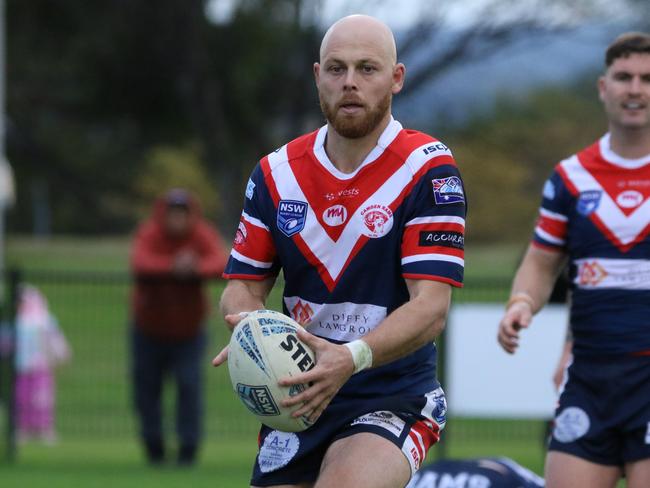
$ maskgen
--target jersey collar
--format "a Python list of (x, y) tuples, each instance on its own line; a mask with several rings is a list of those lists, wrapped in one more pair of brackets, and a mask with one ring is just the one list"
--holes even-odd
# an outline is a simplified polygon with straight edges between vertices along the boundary
[(611, 148), (610, 133), (606, 133), (599, 141), (599, 146), (602, 157), (611, 164), (627, 169), (637, 169), (642, 167), (649, 163), (650, 163), (650, 154), (638, 159), (628, 159), (621, 156), (614, 152)]
[(360, 166), (353, 173), (344, 173), (337, 169), (333, 164), (326, 153), (324, 146), (328, 128), (327, 124), (320, 128), (315, 139), (313, 150), (316, 158), (321, 164), (325, 168), (334, 176), (339, 179), (344, 180), (353, 178), (361, 169), (375, 161), (393, 141), (404, 127), (391, 116), (389, 123), (378, 139), (378, 142), (374, 149), (368, 154)]

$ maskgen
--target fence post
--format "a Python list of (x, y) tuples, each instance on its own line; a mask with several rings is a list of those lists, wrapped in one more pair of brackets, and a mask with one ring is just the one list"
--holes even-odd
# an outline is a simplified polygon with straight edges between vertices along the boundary
[(11, 269), (6, 277), (8, 280), (6, 305), (7, 341), (8, 346), (6, 359), (7, 371), (7, 391), (6, 402), (7, 406), (6, 433), (6, 458), (9, 463), (15, 462), (17, 449), (16, 440), (16, 396), (15, 392), (16, 382), (16, 351), (17, 339), (16, 316), (18, 307), (19, 293), (19, 288), (21, 280), (21, 275), (20, 271), (16, 269)]

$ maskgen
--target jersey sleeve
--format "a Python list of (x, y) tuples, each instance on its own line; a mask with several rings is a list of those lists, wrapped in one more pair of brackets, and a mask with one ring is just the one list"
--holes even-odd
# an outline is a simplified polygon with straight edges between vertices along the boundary
[(272, 203), (266, 187), (263, 175), (259, 164), (253, 171), (248, 181), (245, 194), (244, 206), (235, 236), (231, 252), (223, 276), (228, 279), (239, 279), (260, 280), (277, 275), (279, 268), (276, 249), (269, 226), (265, 220), (266, 210)]
[(542, 200), (537, 221), (535, 226), (532, 244), (538, 247), (553, 251), (561, 251), (565, 249), (568, 224), (568, 214), (572, 198), (561, 177), (556, 169), (545, 183), (543, 190)]
[(449, 157), (449, 163), (438, 165), (432, 165), (421, 174), (413, 187), (406, 209), (406, 219), (402, 241), (401, 252), (402, 276), (409, 279), (425, 279), (445, 282), (458, 287), (462, 287), (464, 268), (464, 242), (466, 207), (466, 198), (463, 183), (457, 167)]

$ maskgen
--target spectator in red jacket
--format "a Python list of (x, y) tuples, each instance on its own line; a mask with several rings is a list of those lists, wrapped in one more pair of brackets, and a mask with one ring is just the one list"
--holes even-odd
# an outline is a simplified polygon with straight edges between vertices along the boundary
[(161, 397), (164, 377), (169, 373), (177, 383), (176, 402), (176, 428), (179, 446), (177, 462), (184, 465), (193, 464), (201, 438), (203, 376), (203, 355), (206, 341), (204, 324), (209, 310), (209, 304), (204, 287), (206, 280), (219, 277), (224, 269), (227, 255), (217, 230), (204, 218), (197, 198), (184, 189), (174, 189), (156, 201), (151, 218), (139, 226), (132, 247), (131, 266), (135, 281), (132, 299), (132, 369), (135, 405), (140, 423), (141, 435), (149, 462), (153, 464), (163, 463), (165, 456), (165, 445), (162, 429)]

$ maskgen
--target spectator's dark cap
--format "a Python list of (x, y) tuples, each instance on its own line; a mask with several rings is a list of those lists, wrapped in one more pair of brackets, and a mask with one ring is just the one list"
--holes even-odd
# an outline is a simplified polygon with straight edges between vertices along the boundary
[(178, 207), (187, 208), (189, 207), (190, 197), (189, 193), (183, 189), (172, 189), (167, 193), (166, 198), (167, 205), (171, 207)]

